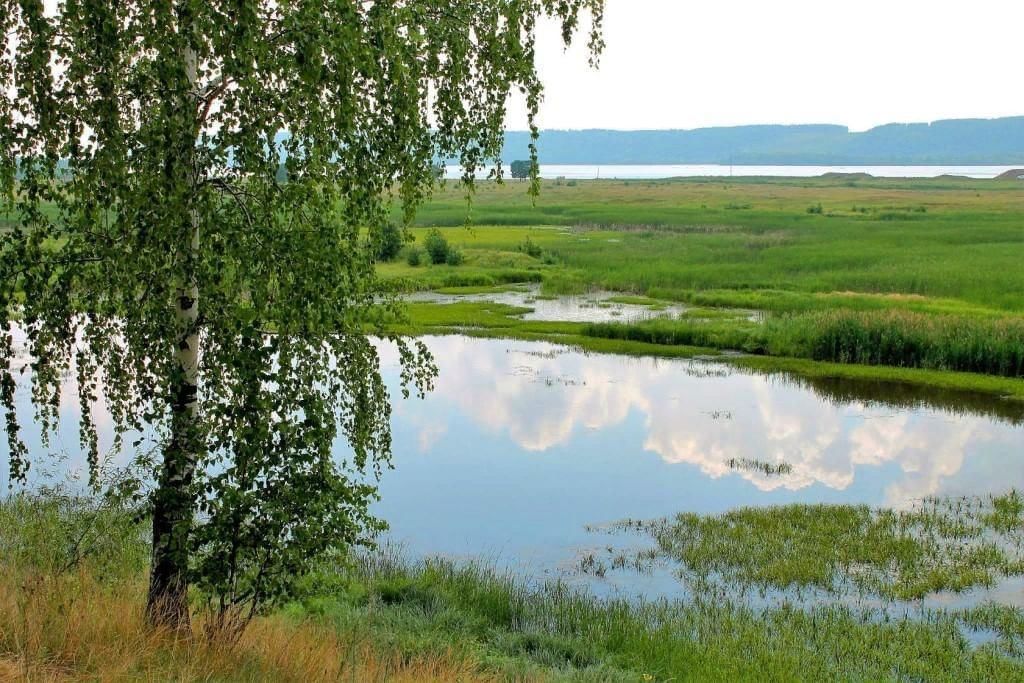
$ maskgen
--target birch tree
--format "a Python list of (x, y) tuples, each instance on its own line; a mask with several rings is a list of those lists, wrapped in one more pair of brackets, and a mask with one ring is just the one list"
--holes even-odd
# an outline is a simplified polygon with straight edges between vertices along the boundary
[[(313, 556), (362, 541), (377, 524), (367, 512), (377, 475), (390, 457), (389, 403), (372, 334), (384, 291), (373, 273), (373, 241), (396, 205), (407, 223), (433, 186), (435, 158), (458, 158), (467, 184), (500, 154), (508, 94), (516, 89), (525, 95), (531, 131), (542, 92), (533, 61), (538, 18), (554, 17), (566, 42), (583, 29), (594, 56), (600, 51), (600, 0), (0, 0), (0, 270), (0, 307), (7, 321), (0, 335), (0, 387), (13, 481), (23, 481), (32, 462), (14, 408), (18, 378), (12, 370), (14, 324), (27, 332), (36, 419), (46, 432), (56, 427), (61, 376), (71, 371), (77, 379), (81, 441), (94, 471), (98, 463), (97, 432), (89, 408), (102, 391), (118, 439), (131, 430), (151, 430), (163, 444), (153, 472), (153, 555), (147, 616), (155, 624), (188, 629), (190, 582), (217, 601), (222, 614), (239, 605), (252, 608), (282, 592)], [(403, 392), (427, 390), (435, 372), (428, 351), (417, 344), (399, 339)], [(332, 443), (345, 438), (353, 455), (344, 463), (332, 458)]]

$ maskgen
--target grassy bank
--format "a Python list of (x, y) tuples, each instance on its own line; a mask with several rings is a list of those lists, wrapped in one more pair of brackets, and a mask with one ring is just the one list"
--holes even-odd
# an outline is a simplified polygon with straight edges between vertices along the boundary
[[(257, 619), (238, 645), (229, 646), (200, 637), (184, 640), (141, 629), (146, 549), (140, 527), (119, 514), (98, 517), (88, 502), (18, 497), (0, 502), (0, 664), (0, 675), (33, 680), (447, 680), (701, 681), (764, 680), (1018, 680), (1024, 673), (1020, 655), (1022, 620), (1020, 612), (993, 604), (961, 613), (932, 612), (919, 619), (833, 605), (752, 609), (716, 595), (694, 601), (641, 603), (596, 599), (559, 583), (532, 584), (476, 565), (439, 560), (409, 561), (387, 550), (322, 567), (305, 578), (294, 600)], [(993, 629), (998, 636), (988, 643), (972, 645), (966, 636), (974, 629)], [(818, 525), (802, 543), (834, 541), (828, 528)], [(107, 532), (84, 544), (72, 542), (97, 523)], [(899, 550), (897, 543), (872, 544), (878, 559)], [(197, 633), (202, 634), (203, 614), (196, 614)]]
[[(570, 294), (595, 289), (618, 290), (620, 301), (648, 305), (652, 312), (678, 301), (701, 309), (675, 322), (594, 325), (562, 331), (584, 347), (593, 339), (666, 347), (697, 347), (834, 363), (952, 371), (1011, 377), (1024, 376), (1024, 244), (1024, 192), (1018, 182), (939, 179), (750, 179), (546, 182), (535, 206), (519, 184), (482, 183), (472, 205), (473, 228), (466, 228), (463, 190), (451, 184), (422, 209), (417, 220), (423, 226), (441, 226), (443, 234), (466, 256), (464, 266), (410, 267), (402, 260), (379, 267), (383, 278), (404, 290), (541, 281), (544, 295)], [(728, 313), (736, 308), (762, 312), (764, 324)], [(537, 335), (544, 331), (505, 325), (504, 334)], [(421, 240), (427, 228), (413, 228), (413, 237)]]
[[(486, 302), (460, 302), (451, 304), (409, 303), (407, 320), (390, 325), (394, 331), (409, 335), (450, 334), (554, 342), (591, 352), (680, 358), (711, 357), (743, 370), (769, 374), (778, 373), (811, 380), (840, 380), (856, 383), (859, 392), (873, 393), (879, 400), (907, 393), (909, 386), (922, 401), (922, 392), (935, 395), (940, 404), (952, 408), (977, 404), (980, 410), (1020, 420), (1024, 399), (1024, 379), (939, 369), (856, 364), (813, 359), (810, 346), (794, 347), (788, 328), (782, 327), (777, 339), (786, 340), (785, 356), (755, 355), (722, 355), (721, 350), (738, 349), (755, 354), (768, 352), (768, 333), (781, 327), (754, 323), (717, 310), (701, 311), (676, 321), (654, 321), (631, 324), (614, 323), (602, 324), (523, 320), (517, 316), (527, 309)], [(818, 314), (806, 314), (802, 323), (809, 334), (819, 334), (823, 329), (811, 323)], [(994, 407), (993, 398), (1009, 399)], [(801, 348), (807, 349), (805, 358), (793, 357), (804, 352)], [(979, 330), (987, 323), (979, 322)]]
[(630, 340), (669, 345), (681, 344), (722, 349), (734, 349), (756, 354), (800, 358), (828, 362), (958, 371), (1012, 377), (1024, 377), (1024, 318), (973, 318), (964, 316), (932, 315), (896, 310), (870, 312), (839, 310), (773, 317), (760, 324), (741, 320), (710, 320), (688, 317), (677, 320), (658, 319), (631, 324), (611, 323), (587, 325), (581, 332), (587, 336)]

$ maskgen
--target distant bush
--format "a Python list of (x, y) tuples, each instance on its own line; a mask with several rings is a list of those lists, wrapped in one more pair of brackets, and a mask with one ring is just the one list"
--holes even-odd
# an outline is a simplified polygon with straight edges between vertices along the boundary
[(408, 251), (406, 257), (407, 265), (414, 267), (419, 267), (422, 263), (422, 250), (418, 247), (412, 246)]
[(461, 265), (464, 261), (464, 256), (461, 250), (451, 247), (449, 247), (446, 254), (445, 263), (450, 266), (456, 266)]
[(377, 241), (375, 247), (375, 256), (378, 261), (392, 261), (397, 257), (403, 245), (404, 240), (402, 228), (393, 223), (389, 222), (382, 227), (380, 232), (377, 236)]
[(807, 208), (806, 212), (809, 214), (817, 214), (819, 215), (823, 213), (823, 208), (820, 202)]
[(572, 179), (567, 181), (566, 185), (569, 187), (575, 187), (578, 185), (578, 181), (574, 179)]
[(543, 255), (543, 250), (541, 246), (533, 241), (529, 236), (524, 241), (519, 244), (517, 248), (519, 252), (524, 253), (533, 258), (539, 258)]
[(440, 231), (435, 228), (429, 231), (423, 242), (424, 248), (432, 264), (443, 264), (447, 262), (450, 247), (447, 241)]

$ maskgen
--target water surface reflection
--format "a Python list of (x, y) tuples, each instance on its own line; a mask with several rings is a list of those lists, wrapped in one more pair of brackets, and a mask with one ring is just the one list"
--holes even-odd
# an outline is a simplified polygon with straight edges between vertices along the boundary
[[(902, 507), (923, 496), (998, 493), (1013, 487), (1024, 490), (1024, 409), (1017, 403), (952, 392), (928, 392), (905, 386), (829, 380), (798, 380), (782, 375), (746, 373), (712, 362), (586, 354), (552, 344), (445, 336), (425, 338), (441, 370), (435, 391), (425, 399), (396, 400), (393, 422), (395, 469), (385, 472), (375, 512), (391, 524), (390, 538), (403, 543), (411, 553), (484, 558), (537, 575), (572, 569), (580, 554), (606, 541), (586, 528), (625, 518), (650, 519), (685, 511), (716, 513), (738, 506), (814, 502), (856, 503)], [(63, 424), (52, 449), (68, 453), (67, 468), (80, 470), (84, 461), (76, 444), (77, 403), (69, 390), (62, 404)], [(388, 382), (397, 389), (397, 353), (382, 344), (383, 366)], [(104, 410), (98, 405), (95, 413), (105, 445), (111, 440)], [(26, 391), (19, 398), (23, 420), (31, 416)], [(34, 453), (42, 451), (37, 435), (28, 434)], [(0, 461), (6, 462), (7, 443), (0, 443)], [(338, 458), (347, 455), (344, 443), (337, 444)]]
[[(575, 551), (595, 542), (584, 526), (624, 518), (655, 518), (683, 511), (717, 513), (736, 506), (809, 502), (852, 502), (901, 507), (925, 495), (980, 494), (1024, 487), (1024, 430), (1015, 404), (946, 393), (931, 402), (927, 394), (900, 387), (889, 402), (878, 385), (867, 385), (860, 396), (854, 383), (794, 381), (783, 376), (743, 373), (717, 363), (585, 354), (550, 344), (446, 336), (426, 339), (441, 369), (436, 391), (423, 401), (400, 401), (394, 414), (396, 469), (385, 474), (377, 512), (391, 523), (393, 536), (415, 552), (475, 556), (554, 571), (576, 556)], [(754, 461), (784, 468), (736, 467), (737, 461)], [(387, 349), (389, 375), (396, 370), (396, 360)]]

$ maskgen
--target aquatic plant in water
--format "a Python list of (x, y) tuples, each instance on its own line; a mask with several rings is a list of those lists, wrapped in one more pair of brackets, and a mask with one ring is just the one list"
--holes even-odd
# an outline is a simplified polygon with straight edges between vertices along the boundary
[(648, 534), (657, 542), (661, 556), (680, 563), (684, 580), (740, 589), (751, 586), (782, 589), (816, 588), (831, 594), (857, 593), (892, 600), (914, 600), (942, 591), (958, 592), (977, 587), (991, 587), (1005, 577), (1024, 575), (1024, 497), (1014, 490), (1002, 496), (942, 498), (926, 498), (907, 510), (874, 509), (861, 505), (794, 505), (740, 508), (712, 517), (683, 512), (674, 518), (647, 522), (623, 521), (615, 528)]

